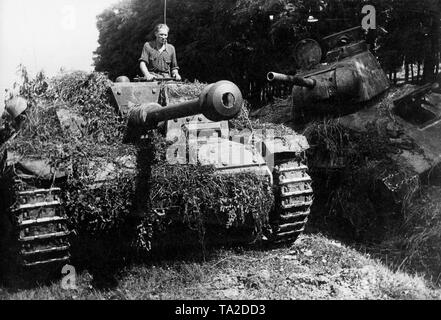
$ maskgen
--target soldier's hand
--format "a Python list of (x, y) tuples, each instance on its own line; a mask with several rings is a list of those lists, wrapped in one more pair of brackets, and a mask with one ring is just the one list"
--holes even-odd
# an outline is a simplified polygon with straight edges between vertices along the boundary
[(177, 81), (181, 81), (182, 78), (181, 77), (179, 74), (180, 73), (175, 73), (174, 75), (174, 79)]
[(148, 81), (152, 81), (154, 78), (154, 76), (150, 74), (146, 74), (148, 75), (145, 75), (145, 79)]

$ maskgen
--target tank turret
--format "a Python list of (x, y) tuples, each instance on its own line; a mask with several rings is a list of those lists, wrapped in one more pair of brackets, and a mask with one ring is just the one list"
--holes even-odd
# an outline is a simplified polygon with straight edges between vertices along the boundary
[(389, 80), (374, 55), (368, 50), (368, 46), (365, 41), (361, 39), (361, 28), (355, 27), (323, 38), (323, 42), (328, 49), (324, 63), (322, 63), (322, 51), (320, 45), (313, 39), (304, 39), (296, 46), (294, 54), (296, 61), (300, 68), (299, 72), (295, 76), (280, 74), (273, 72), (267, 73), (267, 80), (272, 81), (282, 81), (294, 83), (292, 91), (293, 105), (298, 113), (302, 109), (309, 112), (345, 114), (354, 110), (345, 110), (345, 106), (366, 102), (377, 96), (389, 88)]

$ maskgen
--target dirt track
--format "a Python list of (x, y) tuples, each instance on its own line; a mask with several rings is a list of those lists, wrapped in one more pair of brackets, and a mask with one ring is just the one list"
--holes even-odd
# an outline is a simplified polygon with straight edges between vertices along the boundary
[(399, 272), (394, 273), (380, 263), (335, 241), (329, 240), (319, 235), (304, 235), (292, 247), (261, 251), (247, 251), (243, 252), (221, 251), (206, 262), (163, 262), (147, 266), (135, 266), (122, 271), (118, 276), (114, 287), (101, 289), (94, 286), (93, 277), (87, 272), (83, 272), (77, 279), (78, 290), (62, 290), (59, 283), (43, 287), (15, 292), (9, 289), (0, 289), (0, 297), (4, 299), (221, 299), (278, 299), (282, 300), (301, 299), (441, 299), (441, 290), (433, 290), (423, 279)]

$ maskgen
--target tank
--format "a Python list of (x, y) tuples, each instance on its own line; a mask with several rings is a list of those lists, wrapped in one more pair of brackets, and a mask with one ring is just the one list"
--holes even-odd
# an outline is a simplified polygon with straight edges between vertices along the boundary
[(439, 143), (441, 136), (441, 99), (440, 82), (438, 78), (438, 81), (419, 86), (409, 86), (401, 90), (391, 93), (390, 97), (392, 101), (387, 113), (374, 107), (367, 108), (358, 112), (339, 118), (339, 122), (346, 127), (361, 133), (367, 132), (369, 124), (381, 129), (386, 132), (390, 142), (398, 147), (398, 151), (391, 156), (399, 170), (388, 172), (380, 179), (388, 190), (396, 194), (397, 200), (403, 200), (412, 188), (415, 192), (421, 181), (425, 182), (435, 179), (439, 173), (439, 165), (441, 161), (441, 147)]
[(293, 103), (293, 118), (298, 119), (300, 115), (339, 115), (351, 113), (361, 108), (364, 103), (378, 96), (389, 88), (389, 80), (374, 55), (370, 52), (366, 43), (362, 38), (362, 27), (356, 27), (325, 37), (322, 41), (327, 50), (324, 59), (325, 63), (321, 63), (323, 52), (319, 43), (312, 39), (306, 39), (299, 42), (296, 46), (293, 54), (300, 69), (296, 75), (289, 75), (273, 72), (267, 73), (267, 80), (272, 81), (281, 81), (293, 83), (292, 95)]
[[(384, 200), (401, 206), (419, 188), (420, 182), (428, 177), (441, 162), (441, 151), (439, 142), (441, 137), (441, 100), (440, 81), (416, 87), (409, 85), (391, 88), (387, 76), (363, 39), (361, 27), (355, 27), (329, 36), (322, 39), (324, 49), (315, 40), (305, 39), (295, 47), (294, 56), (300, 69), (294, 76), (273, 72), (267, 74), (268, 81), (281, 81), (291, 83), (293, 87), (291, 97), (291, 118), (295, 126), (308, 129), (314, 120), (333, 119), (333, 124), (347, 131), (336, 130), (339, 140), (343, 140), (354, 133), (361, 137), (369, 135), (374, 131), (380, 136), (382, 145), (377, 147), (391, 146), (382, 157), (390, 160), (387, 168), (378, 171), (374, 178), (376, 190), (380, 189)], [(329, 150), (310, 149), (309, 162), (312, 170), (325, 172), (329, 175), (333, 172), (343, 170), (351, 165), (347, 152), (338, 145), (331, 146), (325, 142)], [(322, 134), (316, 139), (324, 139), (327, 134), (331, 135), (332, 128), (328, 127), (329, 131)], [(329, 154), (331, 150), (337, 156), (333, 159)], [(317, 141), (308, 141), (318, 145)]]
[(227, 81), (221, 81), (206, 86), (198, 98), (190, 100), (169, 98), (167, 92), (171, 87), (181, 85), (174, 82), (154, 82), (115, 82), (111, 89), (119, 112), (128, 118), (128, 141), (135, 141), (149, 130), (161, 127), (167, 140), (175, 142), (167, 153), (167, 162), (175, 164), (195, 164), (215, 166), (216, 174), (237, 174), (243, 172), (252, 172), (266, 177), (272, 186), (275, 196), (274, 210), (268, 213), (270, 227), (261, 239), (270, 243), (293, 242), (303, 232), (308, 219), (313, 199), (313, 192), (307, 166), (304, 161), (304, 155), (309, 146), (304, 136), (298, 135), (282, 136), (268, 136), (254, 132), (252, 138), (260, 144), (250, 143), (250, 133), (238, 132), (234, 135), (230, 132), (228, 120), (238, 116), (243, 106), (242, 93), (234, 83)]
[(6, 110), (1, 120), (0, 135), (0, 250), (2, 271), (0, 276), (18, 274), (22, 271), (33, 271), (43, 268), (47, 271), (54, 270), (69, 261), (70, 255), (69, 233), (61, 206), (60, 193), (61, 189), (56, 185), (65, 177), (65, 172), (55, 170), (50, 164), (48, 159), (35, 159), (27, 158), (23, 155), (8, 152), (8, 143), (13, 140), (26, 125), (27, 121), (27, 101), (20, 97), (15, 97), (6, 103)]

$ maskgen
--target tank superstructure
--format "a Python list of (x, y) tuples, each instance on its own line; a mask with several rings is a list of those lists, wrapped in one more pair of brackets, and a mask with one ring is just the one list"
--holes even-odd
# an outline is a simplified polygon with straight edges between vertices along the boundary
[(205, 86), (198, 99), (187, 101), (168, 99), (167, 86), (179, 86), (180, 84), (169, 82), (118, 82), (114, 83), (112, 90), (119, 111), (128, 117), (128, 136), (135, 138), (141, 136), (158, 124), (164, 127), (167, 140), (175, 142), (167, 152), (167, 162), (175, 164), (196, 163), (215, 166), (216, 172), (223, 174), (235, 174), (241, 172), (253, 172), (267, 177), (272, 184), (276, 200), (275, 209), (268, 213), (271, 227), (264, 237), (275, 242), (293, 241), (303, 232), (309, 213), (313, 198), (311, 183), (303, 157), (304, 153), (309, 147), (305, 137), (298, 135), (279, 137), (270, 137), (256, 134), (252, 137), (261, 141), (259, 149), (255, 144), (245, 142), (250, 140), (250, 134), (231, 136), (228, 120), (238, 115), (243, 105), (242, 95), (237, 86), (226, 80)]
[(384, 92), (389, 88), (389, 81), (376, 58), (369, 50), (365, 41), (361, 39), (362, 27), (355, 27), (323, 38), (323, 42), (328, 50), (322, 64), (322, 50), (319, 44), (313, 39), (306, 39), (297, 44), (294, 55), (300, 68), (299, 72), (294, 76), (287, 75), (271, 72), (266, 76), (269, 81), (285, 81), (295, 84), (292, 90), (293, 106), (293, 117), (297, 119), (301, 113), (328, 114), (339, 115), (354, 112), (354, 106), (359, 109), (361, 104), (370, 100)]

